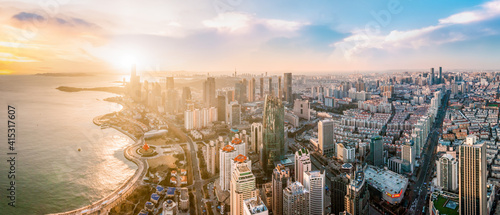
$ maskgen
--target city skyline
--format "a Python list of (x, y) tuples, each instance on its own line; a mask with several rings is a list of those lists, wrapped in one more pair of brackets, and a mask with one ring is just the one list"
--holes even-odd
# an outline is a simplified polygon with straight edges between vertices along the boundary
[(112, 1), (102, 2), (36, 2), (26, 1), (6, 1), (2, 3), (3, 12), (0, 18), (0, 74), (67, 73), (71, 72), (102, 73), (127, 73), (132, 63), (137, 63), (138, 70), (167, 71), (217, 72), (238, 70), (242, 73), (285, 72), (332, 72), (339, 73), (396, 70), (425, 70), (429, 65), (442, 66), (450, 70), (457, 69), (486, 70), (497, 69), (495, 53), (499, 46), (499, 32), (494, 29), (500, 20), (500, 1), (428, 1), (424, 2), (407, 1), (361, 2), (327, 1), (316, 2), (280, 1), (264, 4), (259, 1), (209, 1), (177, 2), (153, 1), (148, 3)]

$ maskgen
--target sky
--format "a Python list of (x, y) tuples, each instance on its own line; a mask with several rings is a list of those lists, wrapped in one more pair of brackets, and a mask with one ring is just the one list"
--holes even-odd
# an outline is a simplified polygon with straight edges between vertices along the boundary
[(139, 70), (203, 72), (228, 71), (236, 70), (242, 73), (285, 72), (302, 72), (314, 74), (318, 72), (346, 72), (400, 70), (419, 70), (442, 66), (444, 70), (459, 69), (486, 70), (499, 68), (500, 46), (500, 0), (486, 1), (432, 0), (317, 0), (313, 1), (293, 0), (154, 0), (142, 1), (120, 0), (30, 0), (0, 1), (0, 74), (68, 73), (72, 72), (129, 73), (132, 64), (136, 64)]

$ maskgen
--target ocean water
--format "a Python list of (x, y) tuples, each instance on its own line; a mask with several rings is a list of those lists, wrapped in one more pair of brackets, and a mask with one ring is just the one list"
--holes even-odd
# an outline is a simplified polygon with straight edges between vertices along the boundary
[[(0, 214), (43, 214), (67, 211), (84, 206), (107, 195), (117, 188), (131, 176), (138, 167), (123, 157), (123, 149), (134, 142), (130, 138), (111, 128), (103, 129), (93, 124), (92, 119), (96, 116), (120, 110), (122, 106), (102, 100), (108, 97), (117, 96), (111, 93), (87, 91), (79, 92), (63, 92), (55, 89), (59, 86), (92, 87), (120, 85), (114, 81), (121, 81), (123, 77), (119, 76), (102, 76), (68, 77), (28, 76), (0, 76)], [(7, 105), (15, 106), (16, 110), (16, 165), (16, 198), (15, 207), (8, 206), (7, 190), (10, 182), (8, 178), (9, 166), (7, 154), (8, 150), (7, 135)]]

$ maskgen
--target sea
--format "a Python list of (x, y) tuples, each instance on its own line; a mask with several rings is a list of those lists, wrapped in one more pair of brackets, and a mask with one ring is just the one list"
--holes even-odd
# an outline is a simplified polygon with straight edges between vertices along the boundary
[[(119, 75), (101, 75), (68, 77), (35, 75), (9, 75), (0, 77), (0, 215), (33, 214), (43, 214), (69, 211), (89, 204), (106, 196), (115, 190), (134, 174), (137, 166), (124, 157), (123, 148), (134, 143), (130, 138), (112, 128), (103, 129), (93, 124), (92, 119), (96, 116), (122, 110), (122, 106), (115, 103), (104, 101), (105, 98), (117, 96), (111, 93), (90, 91), (64, 92), (55, 89), (60, 86), (81, 87), (99, 87), (120, 85), (124, 77)], [(8, 106), (15, 107), (15, 137), (14, 150), (10, 152), (7, 137)], [(12, 167), (8, 161), (13, 156), (15, 157), (15, 180), (8, 179)], [(9, 198), (12, 181), (15, 182), (15, 200)], [(15, 207), (10, 206), (8, 202), (14, 202)], [(15, 151), (15, 155), (7, 155)]]

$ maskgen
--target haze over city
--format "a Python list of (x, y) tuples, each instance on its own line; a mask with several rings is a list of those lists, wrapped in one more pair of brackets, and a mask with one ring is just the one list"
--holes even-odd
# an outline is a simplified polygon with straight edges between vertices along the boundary
[(297, 72), (333, 72), (337, 73), (396, 70), (416, 70), (427, 69), (428, 65), (445, 65), (447, 69), (489, 70), (497, 68), (495, 55), (500, 47), (498, 27), (500, 20), (500, 1), (416, 1), (402, 0), (380, 1), (251, 1), (247, 0), (227, 1), (222, 0), (206, 1), (94, 1), (2, 1), (0, 8), (0, 74), (15, 74), (87, 72), (127, 73), (132, 63), (136, 63), (139, 70), (210, 72), (237, 70), (256, 73), (292, 71)]

